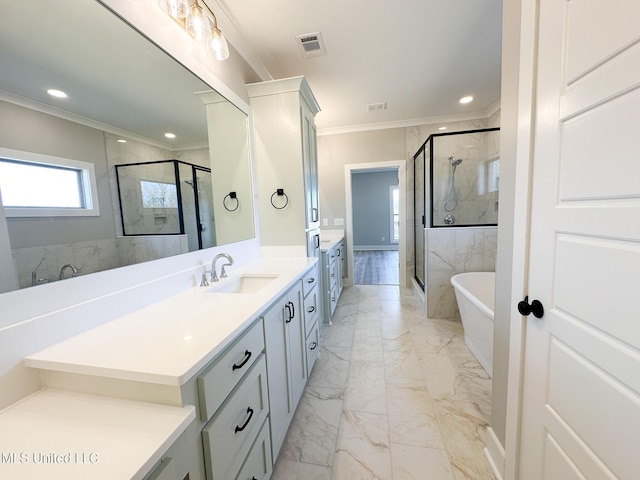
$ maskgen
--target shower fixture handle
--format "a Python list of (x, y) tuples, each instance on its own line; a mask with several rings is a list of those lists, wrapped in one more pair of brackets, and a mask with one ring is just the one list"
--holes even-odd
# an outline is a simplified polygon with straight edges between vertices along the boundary
[(533, 300), (530, 304), (528, 300), (529, 296), (526, 296), (524, 300), (519, 302), (517, 307), (520, 314), (524, 316), (528, 316), (532, 313), (537, 318), (542, 318), (544, 314), (544, 309), (542, 303), (538, 300)]

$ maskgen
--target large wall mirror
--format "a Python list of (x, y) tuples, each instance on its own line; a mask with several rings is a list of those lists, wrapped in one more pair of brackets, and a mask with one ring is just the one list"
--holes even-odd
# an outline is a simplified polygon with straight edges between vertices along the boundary
[[(21, 288), (146, 261), (255, 237), (247, 115), (97, 1), (57, 0), (6, 3), (0, 19), (0, 187), (4, 205), (0, 205), (0, 231), (7, 230), (11, 248), (0, 255), (12, 255)], [(58, 205), (58, 194), (79, 190), (71, 204)], [(26, 206), (23, 194), (41, 194), (36, 206)], [(50, 96), (48, 89), (64, 90), (66, 98)], [(58, 177), (59, 173), (70, 174), (70, 182)]]

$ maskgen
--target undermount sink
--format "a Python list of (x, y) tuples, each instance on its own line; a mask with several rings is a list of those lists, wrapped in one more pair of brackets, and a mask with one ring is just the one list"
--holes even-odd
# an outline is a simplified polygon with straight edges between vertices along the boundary
[(221, 280), (219, 284), (208, 289), (207, 292), (216, 293), (225, 293), (248, 294), (256, 293), (268, 285), (276, 279), (279, 275), (259, 274), (241, 274), (234, 277)]

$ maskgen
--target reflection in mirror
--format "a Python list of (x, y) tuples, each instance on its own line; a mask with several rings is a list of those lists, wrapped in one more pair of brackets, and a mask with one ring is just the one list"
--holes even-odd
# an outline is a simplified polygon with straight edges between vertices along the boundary
[[(45, 1), (13, 2), (4, 6), (0, 24), (1, 37), (0, 48), (0, 148), (13, 153), (11, 160), (28, 161), (38, 155), (91, 164), (95, 175), (95, 202), (100, 211), (82, 215), (36, 216), (6, 214), (1, 206), (0, 231), (9, 231), (10, 249), (0, 244), (0, 264), (6, 264), (11, 255), (20, 288), (58, 280), (63, 266), (71, 263), (80, 275), (254, 237), (253, 211), (246, 113), (225, 99), (97, 1), (58, 0), (53, 4)], [(128, 211), (118, 194), (116, 171), (117, 165), (146, 164), (169, 160), (174, 177), (170, 183), (151, 173), (138, 173), (136, 191), (154, 198), (153, 184), (175, 184), (177, 207), (142, 207), (146, 219), (156, 228), (129, 232), (122, 214)], [(224, 208), (224, 198), (232, 191), (236, 192), (240, 207), (233, 213)], [(177, 234), (158, 227), (170, 225), (174, 214), (183, 224)], [(52, 87), (66, 92), (67, 98), (53, 97), (45, 92)], [(15, 275), (7, 268), (0, 275)], [(208, 142), (217, 138), (215, 147)]]

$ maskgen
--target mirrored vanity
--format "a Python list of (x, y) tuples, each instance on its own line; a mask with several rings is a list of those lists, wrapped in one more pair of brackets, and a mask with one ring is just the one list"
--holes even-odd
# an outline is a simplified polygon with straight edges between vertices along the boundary
[[(220, 478), (269, 478), (280, 445), (272, 445), (272, 426), (285, 433), (318, 353), (320, 308), (302, 308), (319, 295), (317, 258), (307, 258), (304, 233), (298, 245), (261, 247), (257, 235), (248, 97), (245, 85), (261, 80), (242, 59), (231, 57), (224, 68), (216, 65), (190, 43), (191, 39), (159, 9), (157, 0), (57, 0), (7, 3), (0, 18), (0, 61), (4, 67), (0, 72), (0, 163), (44, 169), (46, 182), (36, 185), (35, 177), (11, 178), (23, 191), (44, 190), (46, 205), (22, 205), (8, 186), (6, 201), (0, 204), (0, 377), (0, 431), (0, 452), (18, 452), (0, 465), (0, 478), (53, 478), (110, 478), (216, 480)], [(218, 254), (234, 259), (228, 277), (210, 289), (198, 285)], [(270, 278), (268, 285), (255, 292), (230, 292), (223, 287), (243, 278)], [(30, 462), (25, 471), (19, 453), (26, 452), (31, 461), (40, 451), (73, 464), (68, 468)], [(56, 204), (57, 192), (78, 190), (71, 204)], [(54, 168), (73, 178), (65, 184), (52, 180)], [(49, 96), (46, 89), (65, 90), (66, 98)], [(306, 206), (302, 190), (295, 201)], [(278, 254), (270, 259), (268, 247)]]
[[(1, 22), (0, 62), (4, 65), (0, 73), (0, 163), (36, 165), (62, 169), (78, 162), (93, 170), (94, 180), (80, 195), (92, 198), (93, 210), (87, 214), (83, 206), (55, 208), (56, 194), (64, 187), (52, 181), (41, 184), (23, 178), (21, 190), (40, 190), (52, 204), (39, 208), (24, 205), (7, 194), (0, 220), (0, 232), (7, 231), (9, 242), (0, 243), (0, 256), (17, 270), (2, 269), (2, 284), (23, 288), (59, 280), (62, 267), (72, 265), (79, 276), (255, 237), (252, 184), (249, 151), (247, 109), (243, 111), (98, 2), (64, 0), (43, 12), (46, 2), (15, 2), (5, 7)], [(124, 165), (154, 165), (168, 160), (193, 167), (199, 175), (177, 176), (170, 180), (157, 181), (159, 174), (139, 168), (136, 180), (127, 183), (126, 199), (141, 198), (150, 187), (174, 190), (182, 202), (162, 206), (140, 202), (132, 207), (119, 195), (115, 168)], [(66, 92), (66, 98), (54, 97), (46, 92), (52, 88)], [(132, 208), (136, 209), (136, 229), (130, 228)], [(0, 183), (17, 182), (6, 173)], [(175, 217), (178, 228), (167, 228)], [(194, 180), (201, 187), (194, 197)]]

